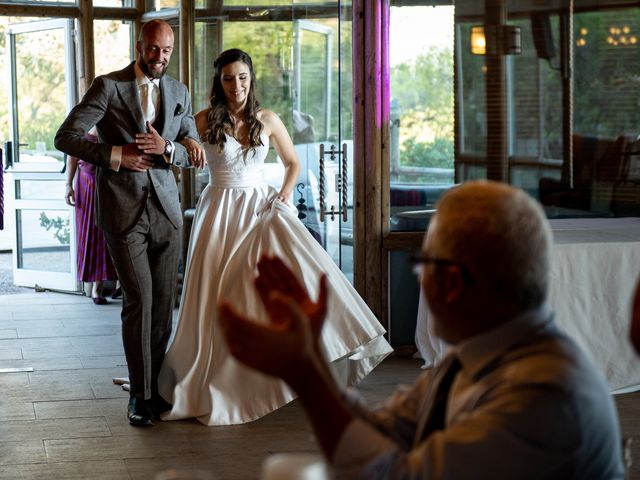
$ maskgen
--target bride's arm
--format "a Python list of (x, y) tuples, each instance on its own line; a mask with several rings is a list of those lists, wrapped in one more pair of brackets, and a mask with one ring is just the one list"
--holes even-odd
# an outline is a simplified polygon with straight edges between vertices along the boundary
[(287, 131), (285, 126), (278, 116), (274, 112), (267, 110), (262, 110), (260, 119), (265, 126), (271, 142), (284, 165), (285, 169), (285, 173), (282, 186), (278, 194), (278, 198), (284, 202), (288, 201), (292, 193), (300, 171), (300, 164), (292, 141)]
[(202, 135), (206, 132), (207, 126), (207, 117), (209, 109), (207, 108), (200, 111), (194, 115), (197, 130), (202, 142)]
[[(206, 162), (203, 149), (201, 144), (198, 140), (187, 137), (180, 141), (179, 142), (187, 149), (190, 164), (198, 168), (202, 169), (206, 166)], [(199, 137), (202, 138), (207, 126), (207, 109), (206, 109), (199, 112), (194, 116)]]

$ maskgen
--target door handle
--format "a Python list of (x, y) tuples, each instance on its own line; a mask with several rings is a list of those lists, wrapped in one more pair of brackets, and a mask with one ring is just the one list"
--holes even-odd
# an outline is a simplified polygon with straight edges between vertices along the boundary
[(319, 195), (320, 223), (324, 222), (325, 216), (325, 180), (324, 157), (324, 144), (320, 144), (319, 170)]
[[(341, 151), (337, 150), (335, 145), (332, 144), (329, 151), (325, 153), (325, 148), (324, 144), (320, 144), (319, 172), (319, 194), (320, 222), (324, 222), (325, 218), (325, 214), (330, 214), (332, 222), (336, 215), (342, 214), (343, 223), (348, 221), (348, 193), (347, 148), (346, 143), (343, 143)], [(336, 192), (339, 196), (340, 207), (336, 209), (335, 205), (331, 205), (330, 211), (326, 212), (326, 203), (325, 198), (326, 186), (325, 163), (325, 154), (330, 155), (330, 160), (335, 160), (337, 155), (342, 156), (340, 172), (335, 175), (335, 184)]]

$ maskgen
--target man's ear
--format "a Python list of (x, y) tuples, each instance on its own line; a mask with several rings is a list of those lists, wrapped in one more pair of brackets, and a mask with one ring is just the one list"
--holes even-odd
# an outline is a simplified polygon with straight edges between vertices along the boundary
[(459, 265), (448, 265), (443, 268), (444, 273), (443, 278), (443, 282), (445, 290), (445, 296), (444, 296), (446, 303), (452, 303), (456, 301), (461, 297), (466, 286), (462, 269)]

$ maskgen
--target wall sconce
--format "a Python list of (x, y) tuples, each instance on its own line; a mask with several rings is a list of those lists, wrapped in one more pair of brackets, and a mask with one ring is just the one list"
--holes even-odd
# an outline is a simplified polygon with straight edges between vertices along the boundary
[[(471, 35), (470, 39), (471, 47), (471, 53), (478, 55), (496, 55), (500, 54), (504, 55), (517, 54), (521, 54), (521, 42), (520, 27), (508, 25), (497, 26), (497, 25), (479, 25), (471, 27)], [(488, 37), (485, 33), (488, 33)]]
[(484, 26), (471, 26), (471, 36), (470, 40), (471, 46), (471, 53), (477, 55), (486, 55), (486, 40), (484, 32)]

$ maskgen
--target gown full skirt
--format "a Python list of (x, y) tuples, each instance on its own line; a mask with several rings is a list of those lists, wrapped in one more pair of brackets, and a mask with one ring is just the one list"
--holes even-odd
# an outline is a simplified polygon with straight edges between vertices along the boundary
[(229, 354), (219, 323), (217, 305), (226, 300), (240, 313), (260, 322), (268, 322), (265, 310), (254, 287), (258, 261), (264, 254), (280, 256), (305, 286), (313, 300), (317, 297), (320, 274), (326, 273), (329, 290), (327, 316), (321, 336), (327, 360), (333, 363), (335, 377), (348, 385), (358, 382), (392, 351), (383, 336), (385, 331), (368, 307), (332, 260), (297, 217), (295, 208), (276, 199), (277, 192), (262, 180), (262, 169), (266, 148), (258, 148), (248, 163), (245, 155), (233, 154), (240, 146), (229, 136), (222, 152), (208, 144), (205, 149), (212, 179), (200, 197), (192, 225), (184, 283), (175, 335), (166, 355), (159, 377), (159, 392), (173, 407), (162, 420), (196, 418), (205, 425), (225, 425), (246, 423), (261, 417), (293, 400), (296, 396), (283, 381), (263, 374), (243, 365)]

